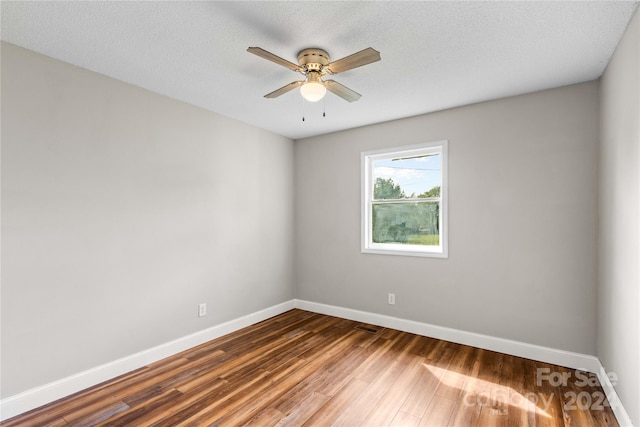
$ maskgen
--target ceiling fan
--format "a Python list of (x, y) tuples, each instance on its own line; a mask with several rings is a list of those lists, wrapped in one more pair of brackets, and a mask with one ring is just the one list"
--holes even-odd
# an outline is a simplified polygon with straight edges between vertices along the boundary
[(249, 47), (247, 51), (268, 60), (302, 74), (306, 77), (305, 80), (292, 82), (264, 96), (266, 98), (274, 98), (284, 94), (300, 86), (302, 97), (311, 102), (315, 102), (323, 98), (327, 90), (350, 102), (357, 101), (362, 95), (333, 80), (323, 80), (323, 76), (336, 74), (381, 60), (380, 53), (371, 47), (338, 60), (331, 62), (329, 54), (324, 50), (316, 48), (304, 49), (298, 53), (298, 65), (291, 62), (258, 47)]

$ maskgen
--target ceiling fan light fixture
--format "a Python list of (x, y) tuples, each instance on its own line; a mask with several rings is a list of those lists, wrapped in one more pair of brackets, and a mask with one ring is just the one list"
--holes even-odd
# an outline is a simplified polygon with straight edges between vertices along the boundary
[(325, 96), (326, 92), (326, 88), (322, 83), (316, 82), (309, 82), (301, 86), (300, 90), (302, 97), (306, 100), (310, 102), (316, 102), (320, 100)]
[(308, 75), (307, 81), (301, 86), (300, 90), (302, 97), (306, 100), (310, 102), (316, 102), (320, 100), (325, 96), (326, 92), (326, 88), (322, 82), (319, 73), (315, 71), (311, 71)]

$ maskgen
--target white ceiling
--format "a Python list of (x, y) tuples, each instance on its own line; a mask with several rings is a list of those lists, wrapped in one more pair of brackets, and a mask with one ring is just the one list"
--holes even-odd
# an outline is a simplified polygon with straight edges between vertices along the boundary
[[(110, 2), (79, 1), (67, 2), (1, 2), (1, 34), (2, 40), (207, 109), (274, 132), (295, 139), (421, 114), (476, 102), (591, 80), (600, 77), (639, 2), (628, 1), (518, 2), (371, 2), (367, 1), (311, 2), (164, 2), (154, 1)], [(299, 50), (314, 46), (328, 51), (333, 61), (370, 46), (381, 52), (382, 61), (332, 76), (336, 80), (363, 95), (359, 102), (349, 103), (328, 92), (325, 102), (304, 105), (306, 121), (302, 121), (303, 103), (297, 90), (275, 99), (266, 99), (262, 96), (302, 76), (245, 51), (250, 46), (259, 46), (295, 63)], [(321, 117), (324, 106), (327, 116)]]

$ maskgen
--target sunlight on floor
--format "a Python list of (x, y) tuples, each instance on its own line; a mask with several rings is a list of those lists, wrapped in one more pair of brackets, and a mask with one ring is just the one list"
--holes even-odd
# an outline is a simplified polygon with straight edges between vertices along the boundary
[(461, 390), (466, 394), (463, 400), (465, 405), (473, 406), (478, 405), (486, 406), (495, 405), (505, 406), (508, 405), (513, 406), (525, 411), (535, 413), (548, 418), (552, 418), (549, 414), (538, 406), (539, 402), (546, 410), (550, 406), (553, 396), (546, 396), (541, 393), (536, 394), (532, 392), (524, 395), (509, 387), (497, 384), (459, 373), (438, 367), (429, 365), (425, 363), (424, 366), (446, 386), (457, 388)]

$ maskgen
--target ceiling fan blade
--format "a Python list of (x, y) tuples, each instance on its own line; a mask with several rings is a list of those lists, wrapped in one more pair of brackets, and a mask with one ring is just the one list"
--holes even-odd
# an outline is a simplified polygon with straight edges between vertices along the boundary
[(325, 67), (331, 74), (336, 74), (342, 72), (365, 65), (381, 60), (381, 57), (379, 52), (372, 48), (368, 48), (344, 58), (332, 62)]
[(275, 98), (296, 88), (300, 86), (306, 82), (302, 81), (295, 81), (293, 82), (288, 84), (264, 96), (266, 98)]
[(324, 82), (326, 89), (349, 102), (353, 102), (358, 100), (361, 96), (360, 94), (333, 80), (329, 80)]
[(284, 59), (265, 50), (261, 48), (257, 47), (248, 47), (247, 51), (254, 54), (258, 56), (295, 71), (303, 71), (303, 68), (300, 66)]

